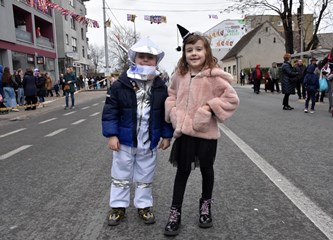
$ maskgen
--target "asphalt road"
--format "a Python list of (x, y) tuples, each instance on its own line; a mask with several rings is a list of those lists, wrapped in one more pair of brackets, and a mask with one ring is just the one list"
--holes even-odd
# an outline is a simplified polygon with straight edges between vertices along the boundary
[[(201, 177), (198, 169), (192, 172), (188, 182), (183, 209), (181, 232), (175, 239), (276, 240), (316, 240), (333, 239), (333, 207), (332, 203), (333, 189), (333, 161), (331, 145), (333, 120), (327, 112), (327, 104), (317, 104), (315, 115), (303, 113), (304, 102), (298, 100), (293, 95), (290, 101), (295, 111), (282, 111), (282, 95), (262, 92), (258, 95), (254, 94), (249, 86), (243, 87), (235, 86), (241, 101), (239, 108), (233, 117), (221, 126), (222, 137), (219, 141), (215, 170), (214, 202), (212, 207), (214, 226), (209, 229), (200, 229), (197, 224), (199, 199), (201, 192)], [(108, 210), (110, 179), (110, 171), (112, 156), (101, 133), (101, 113), (106, 92), (83, 92), (76, 94), (76, 109), (72, 111), (63, 111), (64, 99), (58, 99), (33, 112), (10, 113), (0, 116), (0, 239), (38, 240), (59, 239), (121, 239), (169, 239), (163, 235), (163, 229), (166, 223), (172, 195), (172, 185), (176, 169), (168, 163), (168, 156), (171, 150), (159, 151), (159, 160), (154, 183), (154, 210), (157, 220), (156, 224), (147, 226), (140, 221), (133, 205), (127, 209), (126, 218), (121, 225), (112, 228), (107, 225), (106, 217)]]

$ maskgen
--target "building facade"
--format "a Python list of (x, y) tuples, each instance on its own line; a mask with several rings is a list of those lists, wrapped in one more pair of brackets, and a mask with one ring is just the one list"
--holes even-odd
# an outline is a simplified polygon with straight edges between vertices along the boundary
[(1, 64), (10, 68), (11, 72), (20, 68), (24, 70), (27, 68), (37, 68), (44, 72), (48, 72), (54, 79), (58, 74), (56, 47), (57, 49), (57, 40), (55, 32), (54, 15), (53, 11), (48, 9), (47, 11), (37, 4), (24, 0), (0, 0), (0, 64)]
[[(65, 69), (68, 67), (73, 67), (74, 71), (78, 77), (81, 76), (85, 77), (87, 73), (90, 62), (87, 55), (88, 47), (88, 39), (86, 35), (87, 31), (87, 25), (82, 24), (70, 17), (70, 16), (63, 15), (59, 12), (55, 12), (55, 18), (57, 41), (57, 51), (59, 71), (61, 73), (65, 73)], [(90, 0), (54, 0), (53, 2), (65, 8), (82, 16), (85, 16), (87, 11), (84, 2), (88, 1)]]

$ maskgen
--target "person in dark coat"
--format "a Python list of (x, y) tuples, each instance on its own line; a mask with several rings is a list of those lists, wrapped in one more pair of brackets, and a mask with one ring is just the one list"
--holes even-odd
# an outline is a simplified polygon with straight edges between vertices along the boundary
[(314, 64), (313, 66), (311, 63), (307, 69), (307, 73), (304, 78), (304, 85), (306, 89), (307, 93), (307, 97), (305, 103), (305, 107), (304, 112), (307, 113), (310, 99), (311, 99), (311, 108), (310, 113), (314, 113), (314, 109), (316, 100), (316, 93), (318, 92), (319, 88), (319, 76), (314, 73), (316, 68)]
[(296, 79), (297, 79), (296, 83), (296, 87), (299, 100), (300, 99), (305, 99), (306, 97), (306, 91), (304, 87), (304, 77), (306, 73), (306, 67), (303, 63), (302, 59), (298, 59), (295, 68), (296, 70), (299, 74)]
[(259, 94), (260, 90), (260, 88), (261, 80), (264, 76), (260, 67), (260, 64), (257, 64), (256, 67), (252, 73), (253, 85), (254, 85), (253, 90), (254, 88), (254, 93)]
[(295, 94), (296, 80), (297, 75), (298, 77), (298, 72), (295, 71), (290, 63), (291, 57), (290, 53), (286, 53), (283, 58), (284, 58), (284, 62), (282, 65), (282, 78), (281, 82), (282, 92), (284, 94), (283, 103), (283, 110), (290, 110), (295, 109), (289, 105), (289, 96)]
[(24, 110), (34, 110), (36, 109), (37, 99), (37, 85), (36, 87), (37, 80), (35, 76), (33, 76), (33, 72), (31, 68), (27, 68), (23, 78), (23, 86), (25, 98), (27, 106), (28, 107)]

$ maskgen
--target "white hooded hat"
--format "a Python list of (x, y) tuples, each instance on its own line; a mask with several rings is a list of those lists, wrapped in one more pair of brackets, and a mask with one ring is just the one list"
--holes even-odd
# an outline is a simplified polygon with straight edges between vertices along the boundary
[(131, 62), (134, 63), (135, 61), (135, 59), (136, 53), (148, 53), (157, 56), (157, 66), (163, 58), (165, 54), (161, 49), (148, 38), (141, 38), (138, 42), (133, 45), (128, 51), (128, 56)]

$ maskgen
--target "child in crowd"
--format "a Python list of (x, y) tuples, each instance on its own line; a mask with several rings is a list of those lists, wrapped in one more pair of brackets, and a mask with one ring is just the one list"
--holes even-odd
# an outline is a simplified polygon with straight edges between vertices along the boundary
[(177, 25), (183, 39), (182, 57), (179, 60), (176, 71), (172, 77), (171, 84), (168, 90), (169, 96), (166, 101), (166, 118), (167, 122), (171, 122), (175, 130), (173, 135), (176, 139), (172, 147), (170, 158), (171, 163), (177, 166), (177, 170), (174, 183), (173, 196), (168, 223), (165, 226), (164, 234), (168, 236), (178, 234), (181, 221), (181, 211), (184, 194), (188, 178), (193, 168), (199, 165), (202, 177), (202, 194), (199, 200), (199, 227), (207, 228), (212, 226), (211, 204), (214, 181), (214, 170), (213, 165), (215, 160), (217, 147), (217, 140), (220, 136), (220, 132), (218, 126), (218, 122), (223, 122), (234, 113), (239, 103), (239, 99), (236, 92), (230, 83), (234, 79), (231, 75), (223, 71), (218, 65), (212, 54), (210, 44), (204, 36), (196, 33), (191, 33), (180, 25)]
[(316, 94), (319, 89), (319, 77), (318, 75), (314, 73), (316, 68), (316, 66), (312, 64), (308, 66), (306, 76), (305, 74), (304, 81), (304, 86), (306, 90), (307, 94), (305, 95), (307, 96), (306, 98), (304, 112), (307, 113), (308, 113), (309, 102), (311, 98), (311, 106), (310, 113), (314, 113), (316, 100)]
[(117, 81), (113, 82), (109, 91), (106, 99), (102, 117), (102, 123), (103, 135), (108, 138), (108, 146), (113, 152), (113, 159), (111, 173), (112, 181), (110, 195), (110, 205), (111, 209), (108, 214), (108, 225), (113, 226), (118, 225), (125, 216), (125, 209), (129, 207), (130, 203), (130, 187), (132, 183), (136, 183), (134, 201), (134, 205), (138, 210), (138, 214), (145, 224), (151, 224), (155, 223), (155, 217), (151, 208), (153, 206), (152, 185), (157, 159), (157, 147), (164, 150), (170, 146), (170, 141), (173, 131), (171, 124), (165, 123), (165, 109), (164, 104), (167, 97), (167, 88), (163, 80), (159, 77), (160, 73), (155, 69), (164, 56), (164, 52), (148, 38), (143, 38), (130, 48), (128, 52), (130, 63), (129, 69), (121, 75)]

